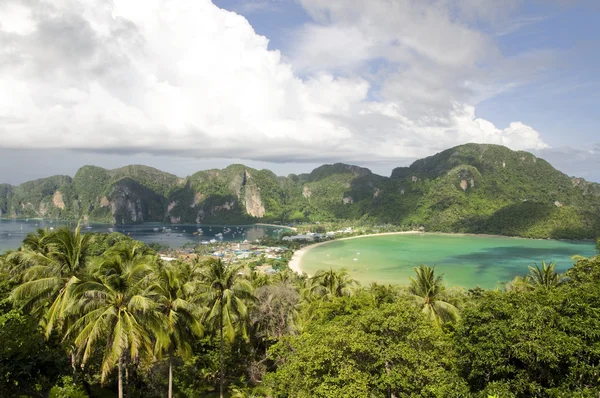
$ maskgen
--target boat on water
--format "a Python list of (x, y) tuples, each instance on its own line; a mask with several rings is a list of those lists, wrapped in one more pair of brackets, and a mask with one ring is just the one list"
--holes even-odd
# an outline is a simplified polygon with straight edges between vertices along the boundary
[(159, 232), (159, 228), (153, 228), (153, 231), (157, 232), (158, 230)]

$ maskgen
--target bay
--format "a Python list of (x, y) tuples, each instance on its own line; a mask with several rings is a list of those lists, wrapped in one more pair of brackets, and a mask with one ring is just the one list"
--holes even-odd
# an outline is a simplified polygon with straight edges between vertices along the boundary
[(319, 269), (346, 269), (353, 278), (365, 285), (375, 282), (382, 284), (409, 284), (409, 277), (414, 276), (414, 267), (424, 264), (436, 267), (436, 273), (443, 274), (445, 285), (450, 286), (493, 288), (511, 280), (516, 276), (526, 274), (529, 266), (542, 261), (557, 263), (557, 270), (562, 272), (573, 265), (572, 255), (580, 255), (588, 257), (597, 254), (596, 244), (592, 242), (539, 240), (491, 236), (455, 235), (427, 233), (423, 234), (405, 234), (373, 236), (334, 241), (308, 249), (301, 258), (300, 268), (311, 276)]
[[(119, 232), (146, 243), (157, 243), (174, 248), (180, 247), (187, 243), (198, 243), (215, 239), (225, 241), (252, 241), (266, 236), (275, 237), (287, 228), (281, 227), (256, 224), (248, 225), (194, 225), (152, 223), (133, 225), (115, 225), (95, 223), (82, 226), (83, 232)], [(65, 225), (75, 228), (76, 222), (30, 219), (28, 220), (0, 220), (0, 252), (17, 249), (27, 234), (34, 231), (38, 228), (57, 228)]]

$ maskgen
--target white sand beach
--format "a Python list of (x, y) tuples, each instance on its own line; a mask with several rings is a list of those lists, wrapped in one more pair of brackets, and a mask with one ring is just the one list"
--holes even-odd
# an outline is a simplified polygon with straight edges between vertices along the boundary
[(278, 228), (282, 228), (294, 231), (297, 231), (297, 228), (288, 226), (275, 224), (263, 223), (255, 223), (251, 225), (262, 226), (266, 226)]
[(325, 244), (337, 241), (378, 236), (390, 235), (409, 234), (421, 234), (424, 232), (416, 231), (402, 231), (400, 232), (392, 232), (372, 234), (360, 235), (332, 240), (313, 244), (304, 247), (294, 252), (294, 254), (288, 265), (291, 270), (299, 274), (303, 273), (301, 269), (301, 260), (305, 253), (314, 248)]

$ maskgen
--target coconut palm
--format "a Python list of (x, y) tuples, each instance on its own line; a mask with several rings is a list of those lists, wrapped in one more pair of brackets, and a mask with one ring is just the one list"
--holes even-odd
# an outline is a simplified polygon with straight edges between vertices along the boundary
[(357, 281), (351, 278), (347, 271), (344, 269), (337, 271), (331, 269), (326, 271), (318, 271), (311, 279), (310, 293), (322, 298), (329, 300), (331, 300), (336, 297), (349, 296), (353, 293), (353, 289), (360, 285)]
[(369, 286), (365, 291), (371, 295), (373, 299), (376, 306), (379, 307), (384, 304), (392, 303), (396, 301), (398, 297), (398, 288), (394, 286), (390, 285), (381, 285), (374, 282), (369, 285)]
[(80, 356), (82, 365), (86, 363), (95, 348), (100, 344), (106, 344), (107, 348), (103, 356), (101, 368), (102, 383), (114, 368), (118, 366), (118, 397), (123, 398), (123, 368), (129, 358), (137, 360), (152, 355), (151, 330), (160, 330), (162, 318), (155, 298), (148, 288), (150, 277), (154, 268), (155, 257), (139, 254), (127, 259), (123, 250), (116, 250), (101, 257), (90, 265), (89, 277), (74, 284), (71, 304), (67, 310), (67, 315), (79, 317), (70, 325), (65, 338), (72, 338)]
[(205, 318), (207, 322), (214, 330), (218, 330), (220, 341), (220, 397), (223, 397), (224, 375), (223, 351), (225, 336), (231, 342), (235, 339), (236, 331), (240, 331), (243, 337), (247, 339), (248, 309), (246, 303), (254, 300), (251, 284), (243, 276), (240, 265), (236, 266), (229, 263), (225, 263), (220, 259), (209, 259), (200, 275), (200, 285), (208, 310)]
[[(29, 234), (20, 251), (14, 253), (14, 257), (24, 265), (21, 275), (22, 282), (11, 294), (11, 299), (31, 310), (38, 313), (43, 311), (46, 337), (50, 335), (55, 325), (60, 319), (68, 304), (71, 288), (79, 279), (83, 272), (87, 262), (90, 245), (93, 240), (93, 235), (81, 233), (79, 224), (74, 231), (65, 226), (53, 232), (39, 230), (33, 234)], [(51, 304), (46, 310), (46, 303)]]
[(542, 261), (541, 268), (538, 264), (534, 264), (534, 266), (529, 266), (530, 273), (526, 277), (526, 281), (530, 286), (535, 287), (540, 287), (544, 289), (550, 289), (558, 285), (561, 281), (559, 274), (555, 270), (556, 264), (553, 262), (547, 263), (544, 261)]
[(202, 308), (192, 295), (195, 281), (194, 268), (189, 264), (169, 264), (158, 266), (149, 289), (153, 294), (158, 305), (158, 309), (163, 316), (163, 322), (156, 334), (155, 354), (159, 355), (165, 352), (168, 354), (169, 369), (168, 384), (168, 397), (173, 398), (173, 361), (174, 353), (186, 358), (191, 355), (191, 343), (195, 337), (203, 335), (203, 328), (200, 320)]
[(44, 254), (48, 254), (51, 250), (51, 243), (53, 235), (50, 230), (47, 229), (37, 228), (35, 232), (28, 233), (22, 243), (22, 248), (32, 251)]
[(435, 276), (435, 267), (430, 267), (426, 265), (421, 265), (414, 268), (416, 278), (411, 277), (410, 280), (409, 292), (425, 314), (438, 326), (445, 322), (459, 319), (459, 314), (458, 308), (444, 300), (445, 287), (442, 283), (442, 275)]

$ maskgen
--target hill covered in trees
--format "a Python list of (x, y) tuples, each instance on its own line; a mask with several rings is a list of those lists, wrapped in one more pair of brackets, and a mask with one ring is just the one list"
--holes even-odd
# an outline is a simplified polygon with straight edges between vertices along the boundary
[(342, 164), (324, 165), (307, 174), (280, 177), (268, 170), (257, 170), (241, 165), (232, 165), (224, 169), (201, 171), (183, 178), (145, 166), (129, 166), (114, 170), (91, 166), (83, 166), (74, 177), (56, 176), (28, 182), (18, 186), (0, 185), (0, 216), (7, 218), (46, 218), (79, 219), (117, 223), (161, 222), (180, 223), (211, 223), (288, 222), (351, 220), (372, 225), (388, 223), (409, 228), (423, 227), (430, 231), (498, 234), (542, 238), (596, 238), (600, 233), (600, 185), (566, 175), (555, 169), (547, 162), (527, 152), (514, 151), (502, 146), (482, 144), (466, 144), (414, 162), (411, 166), (395, 168), (390, 177), (379, 176), (364, 168)]

